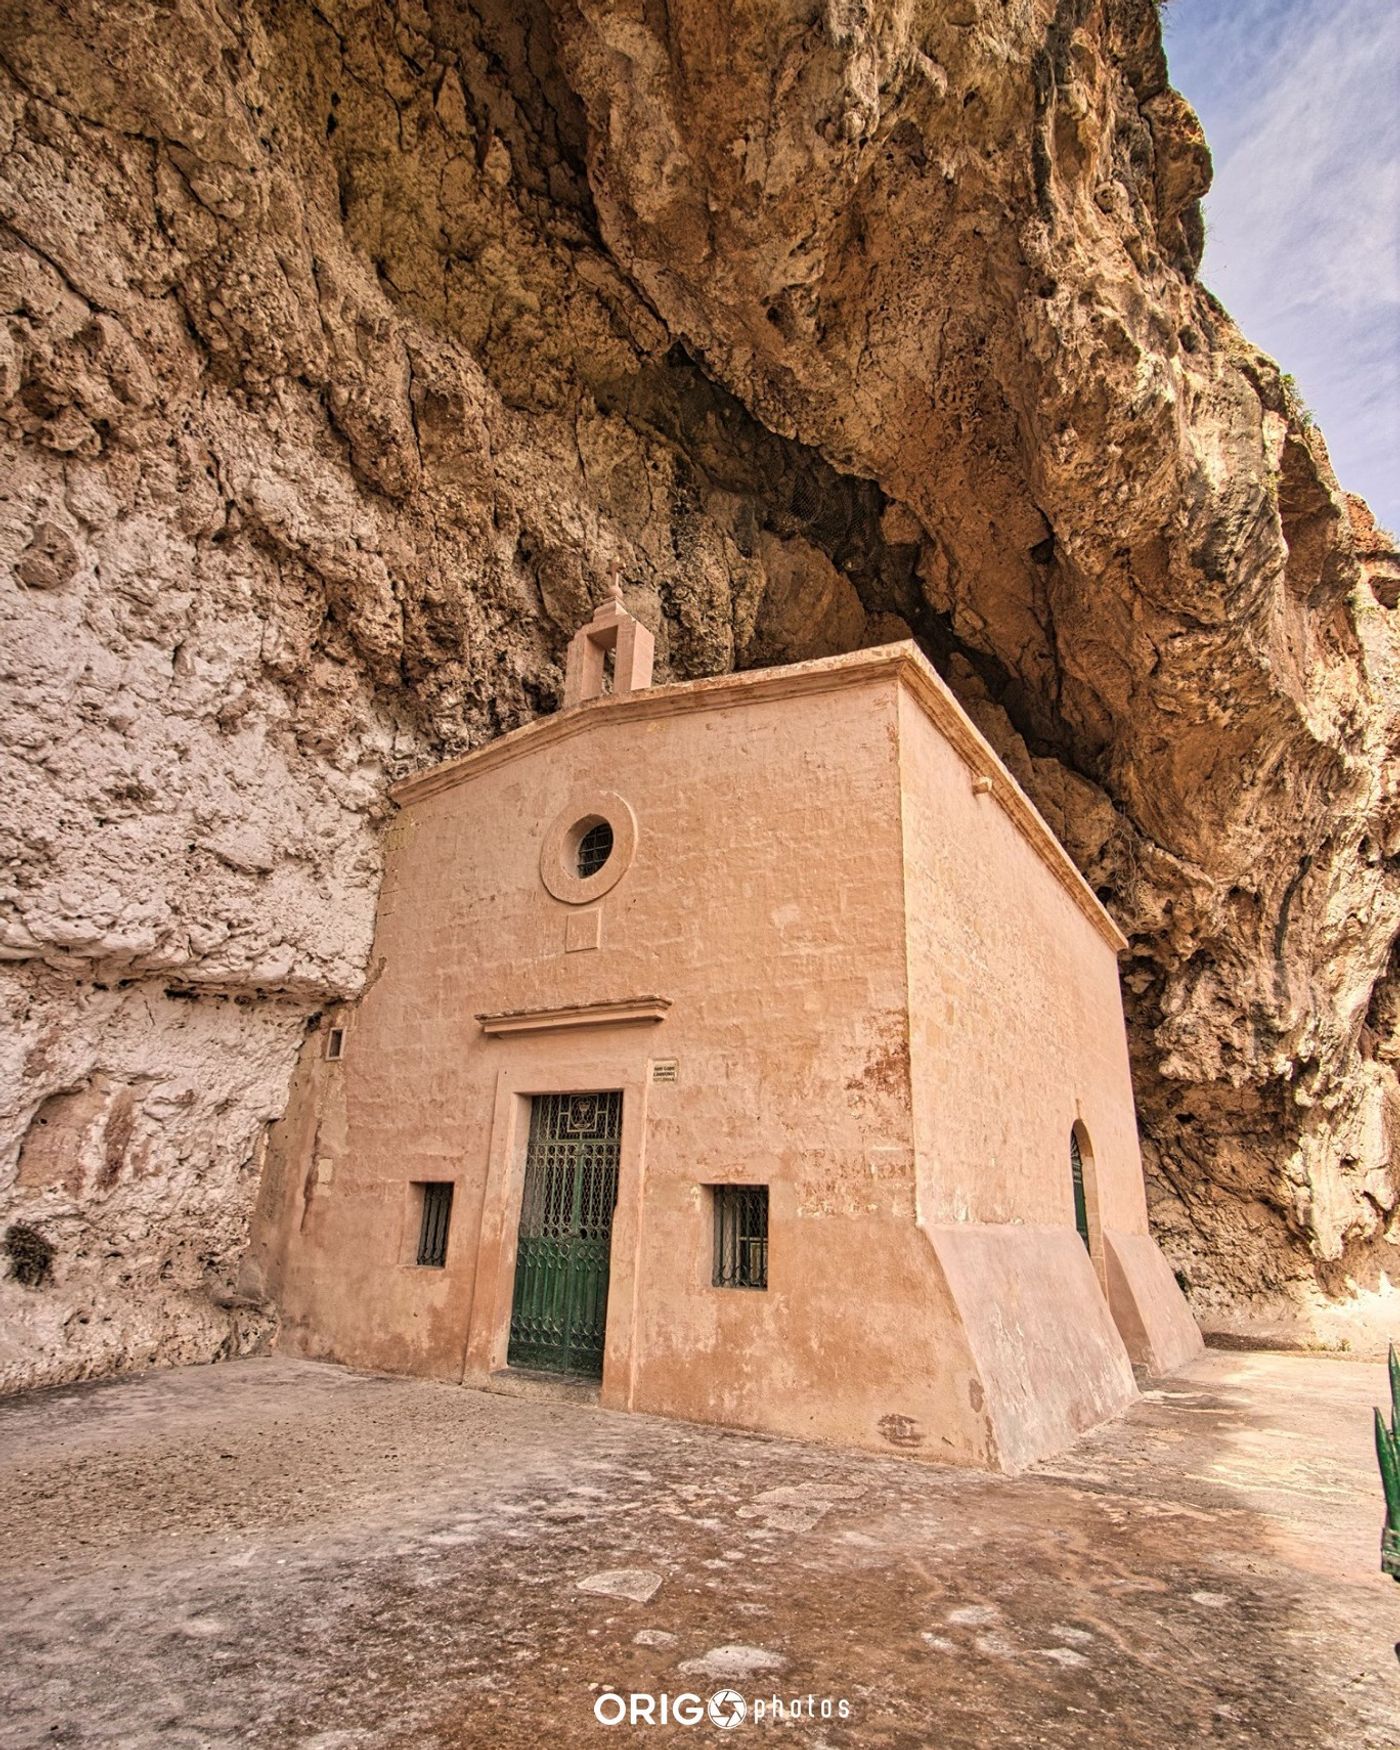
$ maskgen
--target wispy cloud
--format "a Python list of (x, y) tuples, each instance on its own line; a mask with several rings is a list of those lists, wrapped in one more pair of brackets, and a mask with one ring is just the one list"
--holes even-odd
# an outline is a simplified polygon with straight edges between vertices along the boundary
[(1323, 426), (1342, 484), (1367, 496), (1383, 522), (1400, 524), (1400, 6), (1393, 0), (1174, 0), (1164, 13), (1172, 80), (1198, 108), (1216, 157), (1216, 181), (1207, 202), (1208, 244), (1201, 277), (1224, 301), (1247, 334), (1292, 372)]

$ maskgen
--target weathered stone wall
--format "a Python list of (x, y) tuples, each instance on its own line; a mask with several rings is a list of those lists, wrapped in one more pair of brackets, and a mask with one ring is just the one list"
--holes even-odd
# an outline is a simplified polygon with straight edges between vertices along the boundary
[(1156, 1220), (1207, 1321), (1331, 1333), (1368, 1318), (1393, 1245), (1400, 836), (1394, 805), (1394, 554), (1336, 487), (1319, 437), (1193, 276), (1208, 160), (1189, 111), (1166, 87), (1154, 10), (1143, 0), (819, 6), (169, 3), (6, 4), (0, 7), (0, 610), (4, 615), (4, 1057), (0, 1117), (4, 1220), (36, 1225), (57, 1249), (45, 1287), (0, 1282), (0, 1376), (13, 1382), (220, 1352), (257, 1339), (269, 1315), (229, 1304), (266, 1122), (278, 1113), (305, 1026), (365, 977), (386, 776), (489, 737), (558, 702), (564, 642), (618, 560), (629, 603), (658, 630), (661, 675), (683, 677), (918, 634), (1134, 940), (1124, 971)]

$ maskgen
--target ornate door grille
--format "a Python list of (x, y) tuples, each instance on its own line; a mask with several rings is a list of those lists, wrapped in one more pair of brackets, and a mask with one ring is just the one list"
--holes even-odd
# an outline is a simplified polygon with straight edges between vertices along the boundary
[(511, 1365), (602, 1376), (612, 1221), (617, 1193), (622, 1097), (620, 1092), (537, 1096), (533, 1098), (518, 1242), (514, 1299), (508, 1358)]
[(1071, 1169), (1076, 1227), (1086, 1247), (1091, 1249), (1082, 1157), (1077, 1135), (1072, 1130), (1070, 1141)]

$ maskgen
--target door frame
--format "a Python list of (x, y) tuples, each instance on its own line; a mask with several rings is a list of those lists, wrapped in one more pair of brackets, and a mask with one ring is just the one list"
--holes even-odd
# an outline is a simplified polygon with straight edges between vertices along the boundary
[(645, 1160), (646, 1110), (651, 1058), (632, 1051), (596, 1049), (582, 1055), (555, 1044), (552, 1058), (543, 1051), (529, 1063), (498, 1070), (479, 1227), (478, 1252), (461, 1379), (464, 1384), (484, 1385), (493, 1374), (506, 1370), (515, 1285), (516, 1259), (530, 1125), (531, 1100), (537, 1095), (619, 1091), (622, 1097), (617, 1199), (613, 1215), (603, 1365), (599, 1402), (609, 1407), (628, 1408), (633, 1401), (636, 1365), (635, 1342)]

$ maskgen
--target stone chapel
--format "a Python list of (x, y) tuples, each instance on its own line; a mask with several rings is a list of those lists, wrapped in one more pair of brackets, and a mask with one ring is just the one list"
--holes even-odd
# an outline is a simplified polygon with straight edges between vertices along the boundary
[(289, 1111), (270, 1140), (246, 1278), (281, 1308), (281, 1346), (297, 1354), (483, 1387), (595, 1395), (602, 1405), (1008, 1469), (1040, 1459), (1131, 1401), (1138, 1373), (1169, 1373), (1201, 1346), (1176, 1280), (1149, 1233), (1117, 968), (1123, 937), (1039, 815), (912, 642), (774, 669), (651, 687), (652, 640), (615, 591), (571, 643), (563, 710), (396, 784), (371, 968), (359, 1002), (327, 1017), (306, 1048)]

